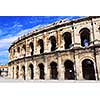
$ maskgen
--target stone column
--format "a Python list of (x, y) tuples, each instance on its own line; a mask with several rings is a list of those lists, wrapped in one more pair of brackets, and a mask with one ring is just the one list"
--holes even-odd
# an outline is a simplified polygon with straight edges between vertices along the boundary
[(96, 80), (98, 80), (98, 79), (97, 76), (98, 78), (96, 68), (96, 64), (94, 62), (94, 64), (95, 76)]
[(80, 47), (82, 46), (80, 45), (81, 43), (79, 31), (78, 27), (77, 29), (76, 26), (73, 25), (73, 34), (74, 46), (75, 48)]
[(37, 54), (40, 54), (40, 45), (38, 45), (37, 48)]
[(19, 63), (19, 79), (22, 79), (21, 72), (21, 65)]
[(44, 34), (44, 51), (45, 53), (48, 52), (48, 41), (46, 31)]
[(63, 32), (59, 30), (58, 33), (58, 37), (59, 41), (58, 39), (59, 45), (58, 49), (59, 47), (59, 50), (64, 50), (64, 39), (62, 35), (64, 34), (62, 34)]
[(11, 79), (14, 79), (14, 67), (11, 66), (11, 73), (10, 71), (11, 75)]
[[(95, 36), (95, 32), (97, 35), (97, 31), (96, 33), (94, 28), (95, 24), (94, 25), (92, 18), (91, 20), (91, 24), (90, 37), (90, 41), (91, 41), (93, 42), (89, 45), (93, 46), (95, 43), (95, 38), (96, 40)], [(98, 36), (99, 38), (99, 35)]]
[(58, 58), (58, 79), (60, 80), (64, 80), (64, 69), (63, 65), (61, 61), (61, 57), (59, 55)]
[(26, 80), (30, 79), (28, 77), (28, 65), (26, 61), (25, 64), (25, 74)]
[(97, 67), (99, 80), (100, 80), (100, 54), (99, 51), (97, 55), (96, 56), (96, 61), (97, 59), (96, 63), (97, 61)]
[(34, 54), (37, 54), (37, 49), (36, 46), (37, 48), (36, 41), (36, 37), (34, 37)]
[(22, 65), (20, 65), (20, 79), (23, 80), (23, 76)]
[(27, 38), (26, 40), (26, 56), (30, 56), (31, 54), (30, 53), (30, 49), (29, 44)]
[(45, 56), (45, 70), (44, 68), (45, 72), (45, 80), (49, 80), (50, 78), (50, 68), (48, 66), (47, 58)]
[(15, 51), (15, 56), (14, 54), (16, 60), (17, 56), (17, 50), (16, 46), (14, 47)]
[(22, 53), (23, 49), (21, 44), (20, 48), (21, 46), (20, 51), (20, 57), (24, 56), (23, 55), (23, 51)]
[(12, 79), (12, 67), (11, 65), (8, 69), (8, 78)]
[[(27, 80), (31, 80), (31, 70), (29, 66), (27, 67)], [(34, 79), (34, 76), (33, 79)], [(35, 75), (33, 74), (33, 75)], [(34, 68), (33, 68), (34, 69)], [(34, 70), (33, 70), (34, 71)]]
[(57, 31), (56, 35), (57, 33), (57, 47), (59, 51), (61, 48), (61, 35), (60, 31)]
[(14, 64), (14, 79), (16, 79), (16, 66)]
[(13, 50), (14, 52), (14, 47), (12, 47), (12, 60), (14, 60), (14, 53)]
[(48, 52), (51, 52), (51, 42), (52, 41), (48, 40), (48, 47), (47, 45), (48, 49)]
[(75, 56), (76, 68), (76, 76), (77, 80), (83, 80), (82, 67), (79, 60), (78, 56), (75, 52)]
[(37, 80), (39, 79), (39, 72), (37, 66), (36, 61), (34, 61), (34, 79)]
[(72, 37), (72, 48), (74, 46), (75, 42), (75, 38), (74, 29), (72, 25), (72, 35), (71, 33)]
[(13, 49), (12, 47), (12, 49), (11, 60), (14, 60)]

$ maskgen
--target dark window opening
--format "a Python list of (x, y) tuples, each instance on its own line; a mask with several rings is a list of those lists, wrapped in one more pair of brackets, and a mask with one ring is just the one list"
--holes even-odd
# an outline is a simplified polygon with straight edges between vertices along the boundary
[(56, 62), (52, 62), (50, 63), (51, 69), (51, 74), (50, 72), (51, 76), (51, 79), (58, 79), (58, 74), (57, 67), (57, 63)]
[(64, 62), (65, 70), (65, 79), (74, 80), (75, 79), (74, 66), (72, 65), (74, 65), (72, 61), (68, 60)]
[(31, 76), (30, 76), (32, 80), (34, 77), (34, 71), (33, 73), (34, 69), (33, 71), (33, 65), (31, 63), (29, 66), (30, 70)]
[(24, 46), (22, 47), (24, 50), (24, 57), (26, 53), (26, 45), (22, 45)]
[(18, 53), (20, 53), (20, 47), (18, 47), (17, 50)]
[(18, 80), (19, 76), (19, 66), (17, 66), (16, 71), (16, 77)]
[(66, 31), (63, 35), (64, 40), (65, 44), (64, 45), (65, 49), (67, 49), (71, 47), (72, 43), (71, 33), (67, 32)]
[(26, 50), (26, 45), (23, 45), (23, 48), (25, 52)]
[(86, 59), (82, 61), (82, 66), (83, 78), (87, 80), (96, 80), (95, 75), (94, 65), (92, 61), (90, 59)]
[(38, 65), (40, 70), (40, 77), (39, 75), (40, 79), (44, 79), (44, 74), (45, 76), (44, 69), (44, 65), (42, 63)]
[(44, 53), (44, 43), (42, 39), (41, 38), (38, 42), (40, 46), (40, 53)]
[(53, 36), (52, 35), (49, 39), (51, 40), (51, 51), (55, 51), (56, 49), (56, 38)]
[(31, 49), (31, 55), (33, 55), (34, 49), (34, 48), (32, 41), (29, 45)]
[(25, 74), (25, 66), (22, 67), (23, 76), (24, 80), (26, 79)]
[(15, 55), (15, 48), (13, 51), (13, 55)]
[(90, 30), (86, 28), (82, 28), (84, 29), (81, 29), (79, 33), (82, 35), (80, 35), (81, 39), (81, 46), (86, 47), (90, 45)]

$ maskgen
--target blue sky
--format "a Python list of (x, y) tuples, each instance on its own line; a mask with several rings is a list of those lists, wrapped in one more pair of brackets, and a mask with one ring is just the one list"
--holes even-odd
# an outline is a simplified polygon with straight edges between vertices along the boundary
[(71, 20), (74, 19), (80, 18), (80, 16), (0, 16), (0, 64), (7, 64), (8, 62), (8, 49), (11, 43), (15, 40), (20, 36), (27, 33), (28, 32), (35, 29), (40, 27), (54, 22), (59, 20), (64, 19), (66, 18)]

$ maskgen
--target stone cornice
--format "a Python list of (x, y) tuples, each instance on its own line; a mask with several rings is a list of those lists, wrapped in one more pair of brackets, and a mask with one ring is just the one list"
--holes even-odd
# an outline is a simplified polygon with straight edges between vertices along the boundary
[[(27, 59), (31, 59), (29, 58), (33, 59), (37, 57), (40, 57), (49, 55), (54, 54), (59, 55), (57, 54), (67, 52), (71, 52), (75, 53), (76, 50), (76, 52), (79, 51), (84, 51), (84, 53), (88, 50), (89, 53), (90, 51), (93, 52), (91, 51), (95, 49), (93, 48), (100, 48), (100, 44), (97, 45), (93, 46), (86, 47), (88, 48), (82, 47), (74, 47), (76, 48), (73, 47), (72, 49), (60, 50), (46, 53), (38, 54), (31, 56), (27, 56), (20, 58), (14, 60), (9, 62), (8, 65), (14, 62)], [(98, 51), (97, 50), (97, 52), (98, 52)], [(99, 50), (99, 52), (100, 52), (100, 51)]]

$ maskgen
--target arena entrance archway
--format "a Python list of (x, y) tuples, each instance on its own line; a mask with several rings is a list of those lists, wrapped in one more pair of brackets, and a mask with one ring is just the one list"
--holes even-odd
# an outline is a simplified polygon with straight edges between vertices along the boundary
[(64, 40), (65, 44), (64, 45), (65, 49), (67, 49), (71, 47), (72, 41), (71, 33), (67, 32), (66, 31), (63, 35)]
[(57, 67), (57, 63), (56, 62), (52, 62), (50, 63), (51, 69), (51, 73), (50, 71), (51, 79), (58, 79), (58, 74)]
[(31, 63), (29, 66), (30, 71), (29, 69), (30, 73), (30, 79), (33, 79), (34, 78), (34, 74), (33, 70), (34, 72), (33, 65)]
[(37, 66), (39, 66), (40, 73), (39, 78), (41, 79), (45, 79), (44, 76), (45, 75), (44, 70), (44, 65), (45, 64), (41, 63)]
[(44, 53), (44, 42), (41, 38), (38, 42), (38, 43), (40, 46), (40, 53)]
[(20, 47), (18, 47), (17, 50), (18, 53), (20, 53)]
[(34, 47), (32, 42), (30, 42), (29, 47), (30, 45), (31, 53), (31, 57), (33, 55), (34, 51)]
[(52, 36), (49, 38), (51, 42), (51, 51), (55, 51), (56, 49), (56, 40), (55, 36)]
[(86, 47), (90, 45), (90, 30), (88, 28), (84, 28), (79, 31), (81, 40), (81, 46)]
[(69, 60), (67, 60), (64, 62), (65, 70), (65, 75), (64, 73), (65, 79), (74, 80), (75, 80), (74, 65), (73, 62)]
[(86, 59), (82, 61), (82, 66), (83, 78), (87, 80), (96, 80), (95, 74), (94, 65), (93, 61), (89, 59)]
[(26, 79), (25, 74), (25, 66), (22, 66), (22, 72), (24, 81)]
[(23, 45), (22, 47), (23, 49), (23, 53), (25, 57), (26, 54), (26, 45)]

